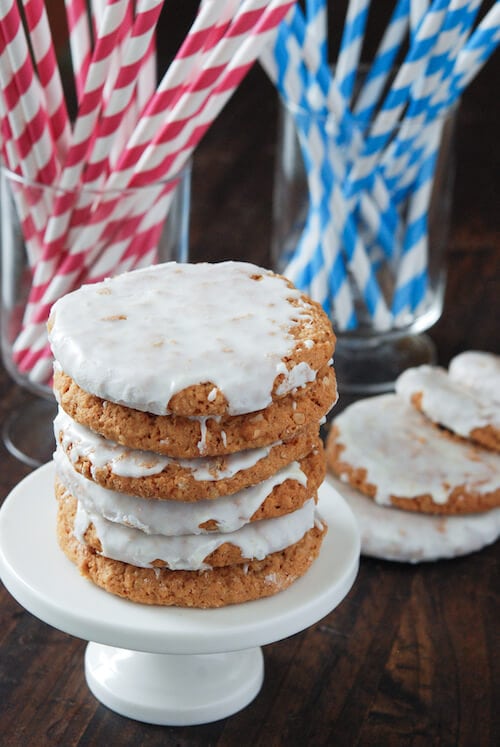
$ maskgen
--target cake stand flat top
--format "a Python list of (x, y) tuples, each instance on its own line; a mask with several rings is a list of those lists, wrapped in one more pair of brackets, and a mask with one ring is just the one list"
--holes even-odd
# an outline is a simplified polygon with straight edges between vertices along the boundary
[(353, 514), (338, 492), (325, 482), (320, 491), (319, 508), (329, 527), (319, 557), (308, 572), (288, 589), (272, 597), (217, 609), (205, 610), (139, 605), (112, 595), (85, 579), (59, 548), (56, 539), (56, 502), (53, 495), (54, 467), (50, 462), (29, 475), (14, 488), (0, 509), (0, 574), (7, 589), (27, 610), (52, 626), (83, 639), (135, 650), (159, 653), (212, 653), (249, 648), (279, 640), (306, 628), (330, 612), (347, 594), (357, 574), (360, 548), (359, 534)]

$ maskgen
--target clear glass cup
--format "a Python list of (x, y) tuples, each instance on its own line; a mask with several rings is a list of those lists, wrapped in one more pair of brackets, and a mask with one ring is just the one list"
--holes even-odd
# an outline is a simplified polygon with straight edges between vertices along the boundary
[[(370, 123), (357, 123), (354, 135), (330, 116), (280, 103), (274, 181), (271, 253), (273, 269), (305, 283), (305, 290), (328, 311), (338, 339), (335, 360), (340, 392), (350, 395), (374, 394), (392, 389), (396, 378), (407, 367), (436, 361), (435, 347), (426, 332), (442, 314), (446, 275), (445, 253), (450, 225), (454, 170), (453, 136), (455, 112), (439, 120), (425, 133), (420, 120), (401, 131), (401, 146), (394, 141), (392, 162), (386, 151), (383, 171), (375, 161), (377, 178), (363, 188), (350, 180), (358, 159), (355, 137)], [(419, 149), (426, 147), (435, 160), (428, 158), (421, 167), (417, 167)], [(308, 274), (297, 270), (298, 256), (309, 257)], [(324, 256), (329, 269), (327, 280), (320, 275)], [(389, 210), (387, 199), (396, 195)], [(313, 167), (320, 161), (322, 172)], [(409, 143), (406, 153), (403, 142)]]
[[(50, 356), (36, 362), (37, 351), (48, 345), (44, 323), (23, 342), (29, 325), (28, 314), (38, 303), (53, 302), (56, 298), (86, 282), (93, 282), (108, 276), (153, 263), (173, 260), (183, 262), (188, 260), (191, 178), (191, 162), (179, 175), (163, 183), (106, 193), (105, 197), (114, 207), (114, 212), (105, 215), (99, 223), (99, 241), (92, 232), (85, 246), (91, 246), (92, 258), (87, 268), (80, 268), (55, 283), (49, 262), (45, 281), (53, 281), (50, 290), (40, 297), (33, 294), (34, 273), (43, 250), (41, 240), (50, 210), (62, 193), (56, 188), (31, 182), (4, 168), (0, 169), (1, 187), (0, 200), (1, 234), (0, 268), (1, 272), (1, 332), (2, 360), (7, 371), (20, 387), (23, 395), (21, 404), (13, 409), (4, 423), (2, 431), (4, 442), (10, 452), (30, 466), (39, 466), (51, 458), (53, 447), (52, 419), (55, 413), (55, 401), (51, 386), (52, 361)], [(90, 206), (103, 197), (98, 191), (80, 190), (62, 196), (83, 211), (85, 229), (91, 225)], [(76, 232), (71, 236), (76, 243), (78, 236)]]

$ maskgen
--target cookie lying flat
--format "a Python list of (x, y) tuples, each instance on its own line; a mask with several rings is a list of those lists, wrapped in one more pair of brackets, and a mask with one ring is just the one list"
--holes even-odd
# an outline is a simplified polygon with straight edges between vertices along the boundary
[(299, 541), (285, 549), (249, 563), (198, 571), (173, 571), (163, 568), (144, 568), (104, 557), (75, 537), (74, 528), (74, 506), (68, 506), (68, 501), (60, 501), (59, 506), (57, 528), (59, 544), (69, 559), (77, 565), (82, 575), (109, 592), (139, 603), (157, 605), (171, 605), (204, 608), (213, 608), (270, 596), (284, 590), (305, 573), (318, 555), (327, 527), (318, 524), (308, 531)]
[(380, 506), (349, 485), (329, 476), (327, 479), (345, 499), (355, 516), (361, 535), (362, 555), (393, 561), (416, 563), (463, 556), (480, 550), (496, 541), (500, 535), (500, 508), (478, 514), (459, 516), (437, 516), (412, 513), (392, 507)]
[(127, 273), (93, 285), (86, 285), (54, 303), (49, 320), (49, 339), (54, 356), (61, 368), (83, 391), (107, 401), (147, 413), (193, 417), (240, 415), (258, 411), (314, 381), (333, 355), (335, 338), (328, 318), (319, 305), (307, 298), (283, 277), (245, 262), (182, 264), (172, 262)]
[(397, 395), (388, 394), (359, 401), (349, 407), (334, 420), (327, 441), (326, 451), (328, 464), (333, 473), (356, 487), (382, 505), (395, 505), (405, 510), (441, 514), (461, 514), (479, 512), (500, 506), (500, 456), (492, 452), (477, 448), (470, 444), (441, 432), (413, 407)]
[(54, 455), (58, 481), (66, 490), (80, 501), (88, 513), (98, 513), (109, 520), (140, 529), (145, 532), (169, 535), (195, 534), (207, 531), (234, 531), (249, 522), (280, 516), (298, 509), (318, 490), (323, 478), (323, 470), (307, 474), (310, 464), (293, 462), (261, 482), (230, 495), (212, 499), (193, 500), (189, 502), (173, 500), (156, 500), (123, 493), (106, 488), (84, 477), (74, 470), (62, 451), (59, 447)]
[(477, 351), (466, 351), (453, 358), (449, 365), (449, 374), (452, 379), (471, 389), (482, 396), (488, 398), (500, 406), (500, 356), (485, 352)]
[[(314, 484), (325, 476), (322, 455), (323, 445), (318, 436), (316, 425), (302, 430), (296, 437), (286, 442), (279, 442), (256, 449), (251, 449), (225, 456), (181, 460), (154, 453), (131, 449), (108, 440), (72, 420), (61, 410), (55, 420), (54, 427), (56, 439), (77, 472), (107, 488), (145, 498), (187, 501), (214, 498), (234, 493), (266, 479), (295, 460), (307, 460), (303, 467), (308, 475), (314, 476)], [(318, 484), (310, 492), (317, 490)]]
[(476, 442), (487, 448), (500, 451), (500, 407), (487, 397), (481, 396), (480, 390), (473, 390), (452, 379), (445, 370), (441, 368), (425, 365), (407, 370), (396, 381), (396, 393), (414, 405), (432, 421), (460, 436)]
[(81, 503), (65, 492), (59, 499), (60, 511), (74, 515), (74, 531), (77, 539), (105, 557), (125, 562), (138, 567), (164, 567), (170, 570), (206, 570), (210, 568), (249, 562), (251, 560), (262, 560), (265, 556), (282, 550), (300, 540), (316, 523), (315, 497), (295, 511), (280, 517), (248, 523), (233, 532), (208, 532), (196, 534), (171, 536), (146, 533), (139, 529), (112, 522), (95, 512), (88, 513)]
[(337, 400), (335, 377), (333, 369), (327, 365), (320, 373), (316, 379), (297, 394), (284, 397), (260, 412), (236, 416), (183, 417), (172, 415), (154, 415), (113, 403), (86, 392), (62, 372), (56, 370), (54, 374), (54, 390), (62, 409), (73, 419), (108, 439), (131, 448), (151, 451), (176, 458), (196, 458), (202, 456), (218, 456), (268, 445), (277, 441), (287, 441), (298, 435), (304, 428), (313, 423), (317, 424), (330, 410)]

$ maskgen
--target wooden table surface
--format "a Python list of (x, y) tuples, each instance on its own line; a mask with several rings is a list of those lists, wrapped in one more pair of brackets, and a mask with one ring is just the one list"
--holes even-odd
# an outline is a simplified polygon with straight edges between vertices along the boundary
[[(84, 642), (58, 631), (31, 616), (0, 586), (0, 744), (6, 747), (153, 745), (346, 745), (401, 746), (457, 745), (474, 747), (500, 744), (499, 542), (481, 552), (454, 560), (412, 566), (362, 558), (359, 574), (351, 593), (335, 611), (303, 632), (264, 648), (266, 673), (263, 688), (253, 703), (233, 717), (207, 725), (178, 728), (150, 726), (120, 717), (99, 704), (88, 691), (83, 674)], [(437, 346), (441, 365), (460, 351), (472, 348), (499, 352), (500, 287), (499, 282), (500, 235), (498, 193), (500, 151), (498, 79), (500, 71), (497, 58), (481, 75), (466, 94), (459, 116), (456, 147), (457, 167), (453, 225), (447, 254), (448, 282), (444, 313), (430, 333)], [(195, 161), (191, 230), (191, 259), (245, 259), (268, 264), (276, 99), (261, 70), (254, 69), (201, 144)], [(0, 447), (0, 500), (30, 471)], [(0, 420), (24, 396), (1, 368), (0, 373)]]

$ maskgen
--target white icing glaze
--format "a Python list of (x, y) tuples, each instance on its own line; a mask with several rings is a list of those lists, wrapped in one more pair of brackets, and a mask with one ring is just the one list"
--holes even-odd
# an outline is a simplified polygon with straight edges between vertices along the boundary
[(422, 392), (421, 405), (422, 411), (434, 422), (442, 425), (461, 436), (467, 438), (473, 429), (480, 428), (490, 425), (500, 430), (500, 409), (488, 398), (482, 397), (479, 391), (475, 391), (450, 378), (447, 372), (441, 368), (425, 365), (417, 368), (411, 368), (402, 373), (395, 384), (396, 393), (402, 396), (409, 402), (412, 395), (418, 392)]
[(489, 398), (498, 405), (500, 405), (500, 356), (485, 352), (477, 351), (467, 351), (458, 355), (452, 359), (449, 365), (449, 374), (452, 379), (458, 382)]
[(310, 383), (316, 379), (317, 372), (313, 369), (305, 362), (301, 362), (288, 370), (283, 363), (278, 366), (278, 373), (284, 373), (284, 378), (280, 385), (276, 388), (277, 395), (280, 396), (304, 386), (308, 383)]
[(200, 535), (186, 535), (175, 537), (167, 537), (159, 535), (148, 535), (137, 529), (123, 526), (109, 521), (98, 514), (90, 513), (79, 502), (74, 527), (74, 535), (80, 542), (84, 542), (84, 534), (90, 522), (93, 524), (102, 547), (102, 555), (140, 567), (151, 567), (153, 560), (163, 560), (171, 570), (195, 570), (210, 569), (209, 565), (203, 562), (206, 557), (225, 542), (229, 542), (240, 548), (243, 556), (252, 559), (262, 559), (271, 553), (282, 550), (300, 540), (308, 530), (314, 526), (316, 510), (314, 500), (310, 499), (297, 511), (278, 518), (268, 519), (247, 524), (237, 531), (225, 534), (215, 533)]
[[(184, 264), (168, 263), (127, 273), (100, 283), (84, 286), (58, 300), (51, 313), (52, 327), (49, 337), (54, 356), (65, 372), (83, 389), (105, 399), (137, 409), (158, 414), (168, 413), (167, 405), (172, 396), (188, 386), (210, 381), (225, 394), (230, 415), (259, 411), (270, 404), (272, 387), (284, 357), (291, 354), (296, 344), (289, 330), (299, 321), (307, 326), (312, 318), (311, 306), (301, 301), (294, 307), (288, 300), (301, 298), (301, 293), (287, 286), (284, 280), (252, 264), (240, 262), (223, 262), (218, 264)], [(304, 385), (311, 372), (302, 367), (290, 377), (290, 388)]]
[(416, 513), (379, 505), (350, 486), (342, 483), (329, 476), (328, 479), (347, 502), (353, 512), (359, 526), (361, 537), (361, 550), (363, 555), (388, 560), (415, 563), (462, 556), (479, 550), (496, 541), (500, 534), (500, 508), (479, 514), (460, 516), (435, 516)]
[(297, 462), (292, 463), (261, 483), (228, 496), (215, 499), (190, 502), (145, 499), (104, 488), (79, 474), (74, 469), (59, 446), (54, 456), (58, 478), (71, 495), (78, 500), (89, 514), (98, 514), (110, 521), (139, 529), (144, 533), (170, 536), (207, 533), (199, 527), (207, 521), (216, 521), (219, 532), (234, 532), (249, 521), (251, 517), (275, 487), (288, 479), (296, 481), (305, 486), (308, 480)]
[(238, 472), (251, 468), (260, 460), (268, 456), (272, 448), (282, 442), (277, 442), (265, 447), (236, 452), (223, 458), (213, 457), (190, 459), (175, 459), (160, 455), (153, 452), (131, 449), (106, 439), (70, 418), (61, 408), (54, 422), (54, 429), (57, 442), (61, 437), (61, 444), (66, 452), (71, 445), (71, 460), (75, 463), (81, 458), (89, 460), (91, 473), (95, 478), (96, 470), (106, 468), (114, 475), (131, 478), (139, 478), (149, 475), (159, 474), (171, 464), (175, 464), (189, 472), (196, 481), (213, 481), (234, 477)]
[(435, 504), (445, 504), (452, 488), (464, 485), (479, 493), (487, 493), (500, 488), (500, 456), (445, 437), (425, 417), (398, 395), (388, 394), (362, 400), (345, 409), (334, 421), (340, 432), (338, 441), (346, 447), (339, 458), (356, 468), (364, 468), (367, 472), (366, 481), (377, 486), (376, 502), (389, 505), (391, 495), (411, 499), (419, 495), (431, 494)]

